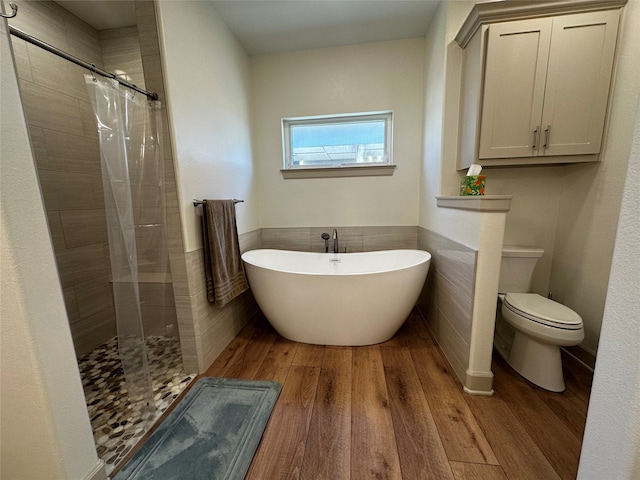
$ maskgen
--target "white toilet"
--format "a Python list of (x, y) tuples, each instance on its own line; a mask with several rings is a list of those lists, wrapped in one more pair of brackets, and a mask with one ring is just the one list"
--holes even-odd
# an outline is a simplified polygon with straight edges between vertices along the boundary
[(584, 338), (583, 322), (580, 316), (568, 307), (537, 294), (529, 292), (532, 275), (535, 265), (544, 252), (542, 249), (511, 246), (503, 246), (499, 286), (498, 311), (494, 344), (501, 356), (521, 375), (533, 383), (545, 389), (555, 392), (565, 391), (560, 350), (560, 346), (571, 346), (579, 344)]

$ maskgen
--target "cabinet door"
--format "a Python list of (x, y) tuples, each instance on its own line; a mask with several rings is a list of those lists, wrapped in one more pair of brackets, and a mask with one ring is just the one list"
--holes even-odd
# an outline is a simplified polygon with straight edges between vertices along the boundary
[(493, 158), (530, 157), (536, 155), (539, 144), (540, 122), (542, 111), (552, 23), (552, 18), (537, 19), (509, 22), (490, 25), (487, 43), (487, 55), (485, 67), (484, 90), (479, 146), (479, 159)]
[(617, 10), (569, 15), (554, 17), (542, 121), (542, 154), (548, 155), (597, 154), (600, 150), (606, 112), (618, 27), (619, 12)]

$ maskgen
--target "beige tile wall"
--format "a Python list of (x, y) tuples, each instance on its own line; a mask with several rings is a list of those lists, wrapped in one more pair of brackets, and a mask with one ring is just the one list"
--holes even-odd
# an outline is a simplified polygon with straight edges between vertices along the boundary
[(195, 301), (196, 285), (190, 285), (188, 272), (192, 262), (189, 256), (185, 255), (180, 221), (170, 133), (168, 127), (168, 117), (166, 107), (166, 101), (157, 29), (154, 1), (135, 0), (138, 39), (143, 68), (145, 88), (158, 94), (162, 107), (162, 112), (165, 170), (165, 198), (168, 239), (168, 249), (175, 303), (176, 318), (180, 339), (184, 367), (186, 372), (202, 372), (210, 365), (202, 366), (201, 362), (203, 348), (202, 337), (196, 334), (197, 305)]
[[(168, 246), (163, 234), (163, 226), (167, 221), (165, 214), (159, 207), (161, 200), (162, 188), (158, 186), (157, 169), (145, 168), (139, 172), (130, 171), (132, 183), (138, 185), (133, 189), (134, 219), (136, 226), (136, 246), (139, 275), (139, 287), (143, 326), (145, 335), (166, 335), (171, 325), (178, 326), (168, 254)], [(137, 26), (125, 27), (100, 31), (99, 35), (105, 69), (116, 74), (121, 78), (142, 88), (146, 88), (142, 51)], [(163, 155), (164, 179), (164, 200), (175, 208), (175, 182), (172, 163)], [(165, 115), (163, 121), (165, 125), (167, 120)]]
[[(97, 133), (83, 77), (87, 71), (16, 37), (12, 37), (23, 104), (33, 146), (43, 196), (74, 343), (77, 355), (82, 355), (115, 335), (116, 331), (110, 280), (110, 269)], [(69, 13), (54, 2), (26, 1), (17, 0), (20, 15), (10, 20), (10, 24), (73, 55), (102, 67), (103, 63), (98, 32)]]
[[(257, 305), (250, 292), (245, 292), (224, 307), (220, 308), (208, 302), (206, 292), (206, 285), (204, 279), (204, 251), (200, 249), (193, 252), (189, 252), (186, 257), (189, 263), (188, 278), (191, 293), (188, 300), (194, 322), (192, 326), (195, 339), (196, 348), (195, 357), (200, 372), (206, 370), (252, 316), (257, 313)], [(243, 241), (247, 249), (259, 248), (258, 246), (249, 244), (249, 242)]]
[(115, 73), (121, 78), (136, 85), (141, 88), (145, 89), (145, 83), (140, 45), (137, 26), (131, 26), (129, 27), (117, 28), (99, 31), (99, 36), (104, 62), (104, 66), (105, 70)]
[[(403, 226), (355, 227), (349, 226), (336, 228), (338, 236), (338, 246), (340, 252), (358, 252), (407, 248), (412, 249), (417, 248), (417, 226)], [(301, 228), (262, 228), (261, 233), (261, 248), (285, 249), (299, 251), (325, 252), (325, 243), (321, 237), (322, 233), (327, 233), (332, 236), (334, 227), (303, 227)], [(329, 251), (333, 250), (333, 238), (329, 239)]]
[(428, 278), (417, 305), (423, 313), (430, 328), (462, 383), (464, 384), (469, 360), (469, 349), (477, 252), (428, 230), (418, 227), (418, 248), (431, 252), (432, 258)]

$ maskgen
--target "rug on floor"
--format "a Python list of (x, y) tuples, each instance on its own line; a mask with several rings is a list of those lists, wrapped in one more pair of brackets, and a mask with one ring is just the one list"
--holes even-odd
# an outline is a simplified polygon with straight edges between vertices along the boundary
[(211, 479), (239, 480), (244, 479), (281, 389), (281, 385), (276, 382), (217, 378), (203, 378), (198, 380), (176, 407), (164, 420), (113, 480), (134, 480), (145, 479), (164, 480), (175, 479), (186, 480)]

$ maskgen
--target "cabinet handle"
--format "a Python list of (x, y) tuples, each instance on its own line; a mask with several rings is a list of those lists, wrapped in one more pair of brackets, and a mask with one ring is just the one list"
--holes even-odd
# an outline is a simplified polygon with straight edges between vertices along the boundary
[(550, 130), (550, 126), (549, 124), (545, 130), (545, 140), (543, 146), (543, 148), (547, 149), (549, 142)]
[(534, 151), (535, 150), (539, 147), (537, 145), (539, 137), (539, 132), (540, 128), (541, 127), (537, 126), (533, 133), (533, 143), (532, 147)]

